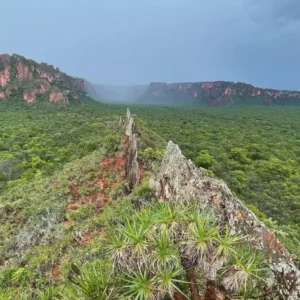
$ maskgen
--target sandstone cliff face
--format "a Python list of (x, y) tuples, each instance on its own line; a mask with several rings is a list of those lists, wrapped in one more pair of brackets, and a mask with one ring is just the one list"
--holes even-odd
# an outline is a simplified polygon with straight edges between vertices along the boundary
[(17, 55), (9, 55), (5, 54), (0, 56), (0, 100), (16, 95), (28, 103), (34, 102), (39, 95), (45, 95), (50, 102), (56, 102), (69, 103), (70, 99), (78, 98), (78, 93), (87, 92), (86, 87), (87, 85), (85, 80), (80, 78), (74, 78), (60, 71), (59, 69), (45, 63), (39, 64), (32, 60), (25, 59), (24, 57)]
[(150, 83), (147, 92), (139, 98), (138, 102), (151, 103), (172, 103), (176, 102), (183, 103), (189, 102), (190, 103), (205, 103), (211, 105), (221, 105), (234, 102), (237, 97), (247, 97), (251, 101), (263, 104), (291, 104), (300, 105), (300, 92), (294, 91), (282, 91), (271, 89), (267, 89), (257, 88), (251, 85), (243, 83), (226, 82), (222, 81), (217, 81), (215, 82), (183, 83), (173, 83), (169, 84), (165, 83)]
[(226, 184), (222, 181), (207, 176), (204, 169), (200, 169), (196, 168), (192, 161), (186, 159), (182, 154), (178, 146), (171, 142), (169, 142), (165, 155), (159, 170), (150, 180), (150, 184), (155, 190), (157, 198), (161, 200), (176, 201), (195, 201), (200, 202), (203, 208), (212, 209), (216, 214), (221, 225), (227, 224), (230, 226), (232, 234), (239, 234), (246, 235), (249, 242), (255, 247), (263, 252), (273, 274), (269, 281), (268, 299), (300, 299), (300, 273), (294, 264), (286, 248), (280, 243), (272, 232), (261, 222), (257, 218), (240, 200), (234, 197)]

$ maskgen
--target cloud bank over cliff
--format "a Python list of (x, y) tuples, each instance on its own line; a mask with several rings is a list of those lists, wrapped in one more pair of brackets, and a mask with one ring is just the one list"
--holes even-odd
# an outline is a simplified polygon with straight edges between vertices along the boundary
[(174, 82), (223, 80), (248, 82), (258, 86), (280, 89), (299, 89), (300, 62), (298, 56), (300, 45), (300, 3), (296, 0), (268, 0), (264, 1), (254, 0), (183, 0), (124, 1), (118, 0), (110, 1), (54, 0), (50, 2), (35, 0), (26, 1), (14, 0), (2, 4), (1, 11), (13, 13), (3, 13), (0, 22), (1, 28), (10, 28), (2, 32), (2, 52), (18, 53), (38, 61), (47, 61), (59, 66), (69, 74), (85, 77), (94, 83), (113, 84), (146, 84), (152, 81)]

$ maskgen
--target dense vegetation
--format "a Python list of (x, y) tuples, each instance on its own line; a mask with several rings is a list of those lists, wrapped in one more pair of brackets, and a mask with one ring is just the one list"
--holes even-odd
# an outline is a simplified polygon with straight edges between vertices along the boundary
[(296, 108), (266, 107), (251, 106), (210, 108), (158, 107), (143, 107), (132, 108), (139, 116), (146, 121), (147, 126), (167, 139), (179, 144), (185, 155), (190, 158), (199, 166), (209, 169), (216, 176), (225, 180), (236, 194), (243, 200), (249, 204), (255, 204), (261, 211), (283, 222), (290, 220), (300, 224), (300, 157), (300, 125), (299, 116), (300, 110)]
[[(190, 243), (193, 233), (188, 233), (189, 239), (176, 240), (173, 234), (165, 236), (163, 231), (158, 231), (153, 235), (144, 234), (141, 243), (149, 248), (152, 256), (160, 250), (165, 256), (164, 242), (172, 251), (167, 269), (160, 266), (161, 273), (154, 273), (152, 269), (141, 269), (134, 265), (126, 266), (116, 260), (108, 259), (113, 255), (120, 258), (117, 247), (125, 243), (128, 250), (138, 240), (130, 231), (151, 224), (158, 228), (158, 221), (165, 209), (152, 203), (153, 195), (147, 183), (147, 174), (143, 184), (128, 196), (123, 191), (124, 182), (118, 164), (118, 158), (123, 148), (120, 129), (117, 124), (119, 115), (125, 112), (125, 106), (100, 104), (91, 102), (78, 106), (55, 105), (47, 103), (29, 104), (0, 102), (0, 267), (0, 299), (33, 299), (109, 299), (107, 295), (113, 286), (113, 295), (136, 295), (143, 292), (155, 293), (164, 275), (165, 294), (180, 290), (184, 293), (189, 293), (182, 263), (175, 264), (186, 251), (177, 245)], [(300, 201), (299, 196), (300, 182), (299, 165), (300, 125), (298, 108), (258, 107), (161, 107), (136, 105), (130, 108), (138, 116), (138, 129), (144, 141), (141, 157), (146, 160), (160, 160), (165, 143), (154, 131), (166, 140), (170, 139), (179, 144), (184, 153), (199, 166), (207, 168), (212, 175), (224, 179), (236, 195), (243, 201), (271, 228), (293, 253), (296, 259), (300, 257)], [(232, 283), (225, 270), (237, 260), (242, 264), (242, 258), (253, 260), (258, 271), (261, 262), (259, 256), (252, 252), (240, 251), (242, 244), (239, 236), (230, 246), (221, 270), (217, 272), (220, 282)], [(201, 213), (198, 229), (207, 222), (214, 227), (213, 246), (209, 248), (220, 253), (218, 241), (218, 228), (213, 226), (213, 219), (205, 217)], [(205, 286), (201, 285), (205, 277), (200, 271), (203, 261), (194, 259), (199, 287), (205, 292)], [(248, 281), (235, 286), (234, 293), (245, 295), (245, 283), (250, 287), (261, 281)], [(185, 228), (191, 213), (184, 214), (185, 209), (180, 209), (179, 227)], [(254, 268), (253, 273), (256, 279), (261, 276)], [(142, 292), (137, 284), (144, 286)], [(246, 289), (256, 294), (257, 290)], [(149, 290), (146, 284), (154, 288)], [(148, 234), (154, 230), (146, 230)]]
[(63, 165), (78, 158), (80, 158), (93, 151), (100, 148), (103, 143), (105, 136), (109, 134), (110, 130), (108, 122), (111, 118), (110, 110), (100, 107), (96, 112), (92, 105), (78, 106), (55, 105), (46, 102), (41, 105), (28, 105), (26, 104), (20, 105), (18, 101), (15, 106), (7, 105), (4, 104), (0, 105), (1, 124), (0, 133), (0, 190), (4, 188), (7, 182), (10, 185), (20, 185), (32, 181), (36, 177), (52, 175), (55, 170), (62, 169)]
[[(186, 156), (194, 161), (197, 165), (208, 169), (213, 175), (226, 181), (233, 192), (243, 201), (266, 223), (270, 226), (274, 225), (281, 233), (282, 238), (300, 258), (300, 197), (300, 153), (299, 149), (300, 143), (300, 122), (299, 117), (300, 109), (296, 107), (262, 106), (186, 107), (133, 106), (131, 109), (146, 122), (146, 126), (152, 129), (166, 139), (169, 139), (178, 144)], [(292, 239), (285, 241), (287, 235)], [(279, 222), (279, 226), (273, 222)]]

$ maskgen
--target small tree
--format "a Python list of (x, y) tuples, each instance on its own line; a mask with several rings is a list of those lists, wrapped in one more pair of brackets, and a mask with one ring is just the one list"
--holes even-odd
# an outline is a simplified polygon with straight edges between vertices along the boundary
[(15, 178), (19, 171), (18, 165), (18, 161), (16, 159), (12, 158), (9, 158), (5, 159), (1, 159), (0, 162), (0, 173), (1, 173), (5, 176), (7, 181), (9, 181)]

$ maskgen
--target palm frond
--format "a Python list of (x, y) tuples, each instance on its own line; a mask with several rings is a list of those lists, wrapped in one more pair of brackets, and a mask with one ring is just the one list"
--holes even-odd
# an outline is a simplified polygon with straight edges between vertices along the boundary
[(124, 279), (125, 283), (124, 288), (126, 288), (127, 292), (126, 291), (125, 296), (129, 296), (131, 300), (132, 299), (139, 300), (154, 299), (154, 295), (156, 291), (154, 278), (151, 278), (149, 274), (145, 271), (144, 271), (138, 270), (140, 271), (134, 272), (131, 274), (126, 274), (127, 279)]
[(151, 265), (154, 270), (161, 269), (168, 267), (175, 267), (180, 265), (180, 256), (179, 252), (177, 248), (174, 244), (172, 240), (167, 233), (167, 229), (163, 229), (161, 233), (157, 236), (152, 237), (153, 246), (153, 250), (151, 253)]
[(240, 248), (234, 253), (232, 258), (230, 261), (228, 266), (223, 273), (223, 284), (225, 288), (231, 291), (239, 291), (242, 289), (247, 290), (248, 285), (250, 284), (258, 285), (259, 282), (263, 281), (263, 279), (266, 275), (268, 270), (266, 267), (263, 254), (255, 250), (248, 248)]

